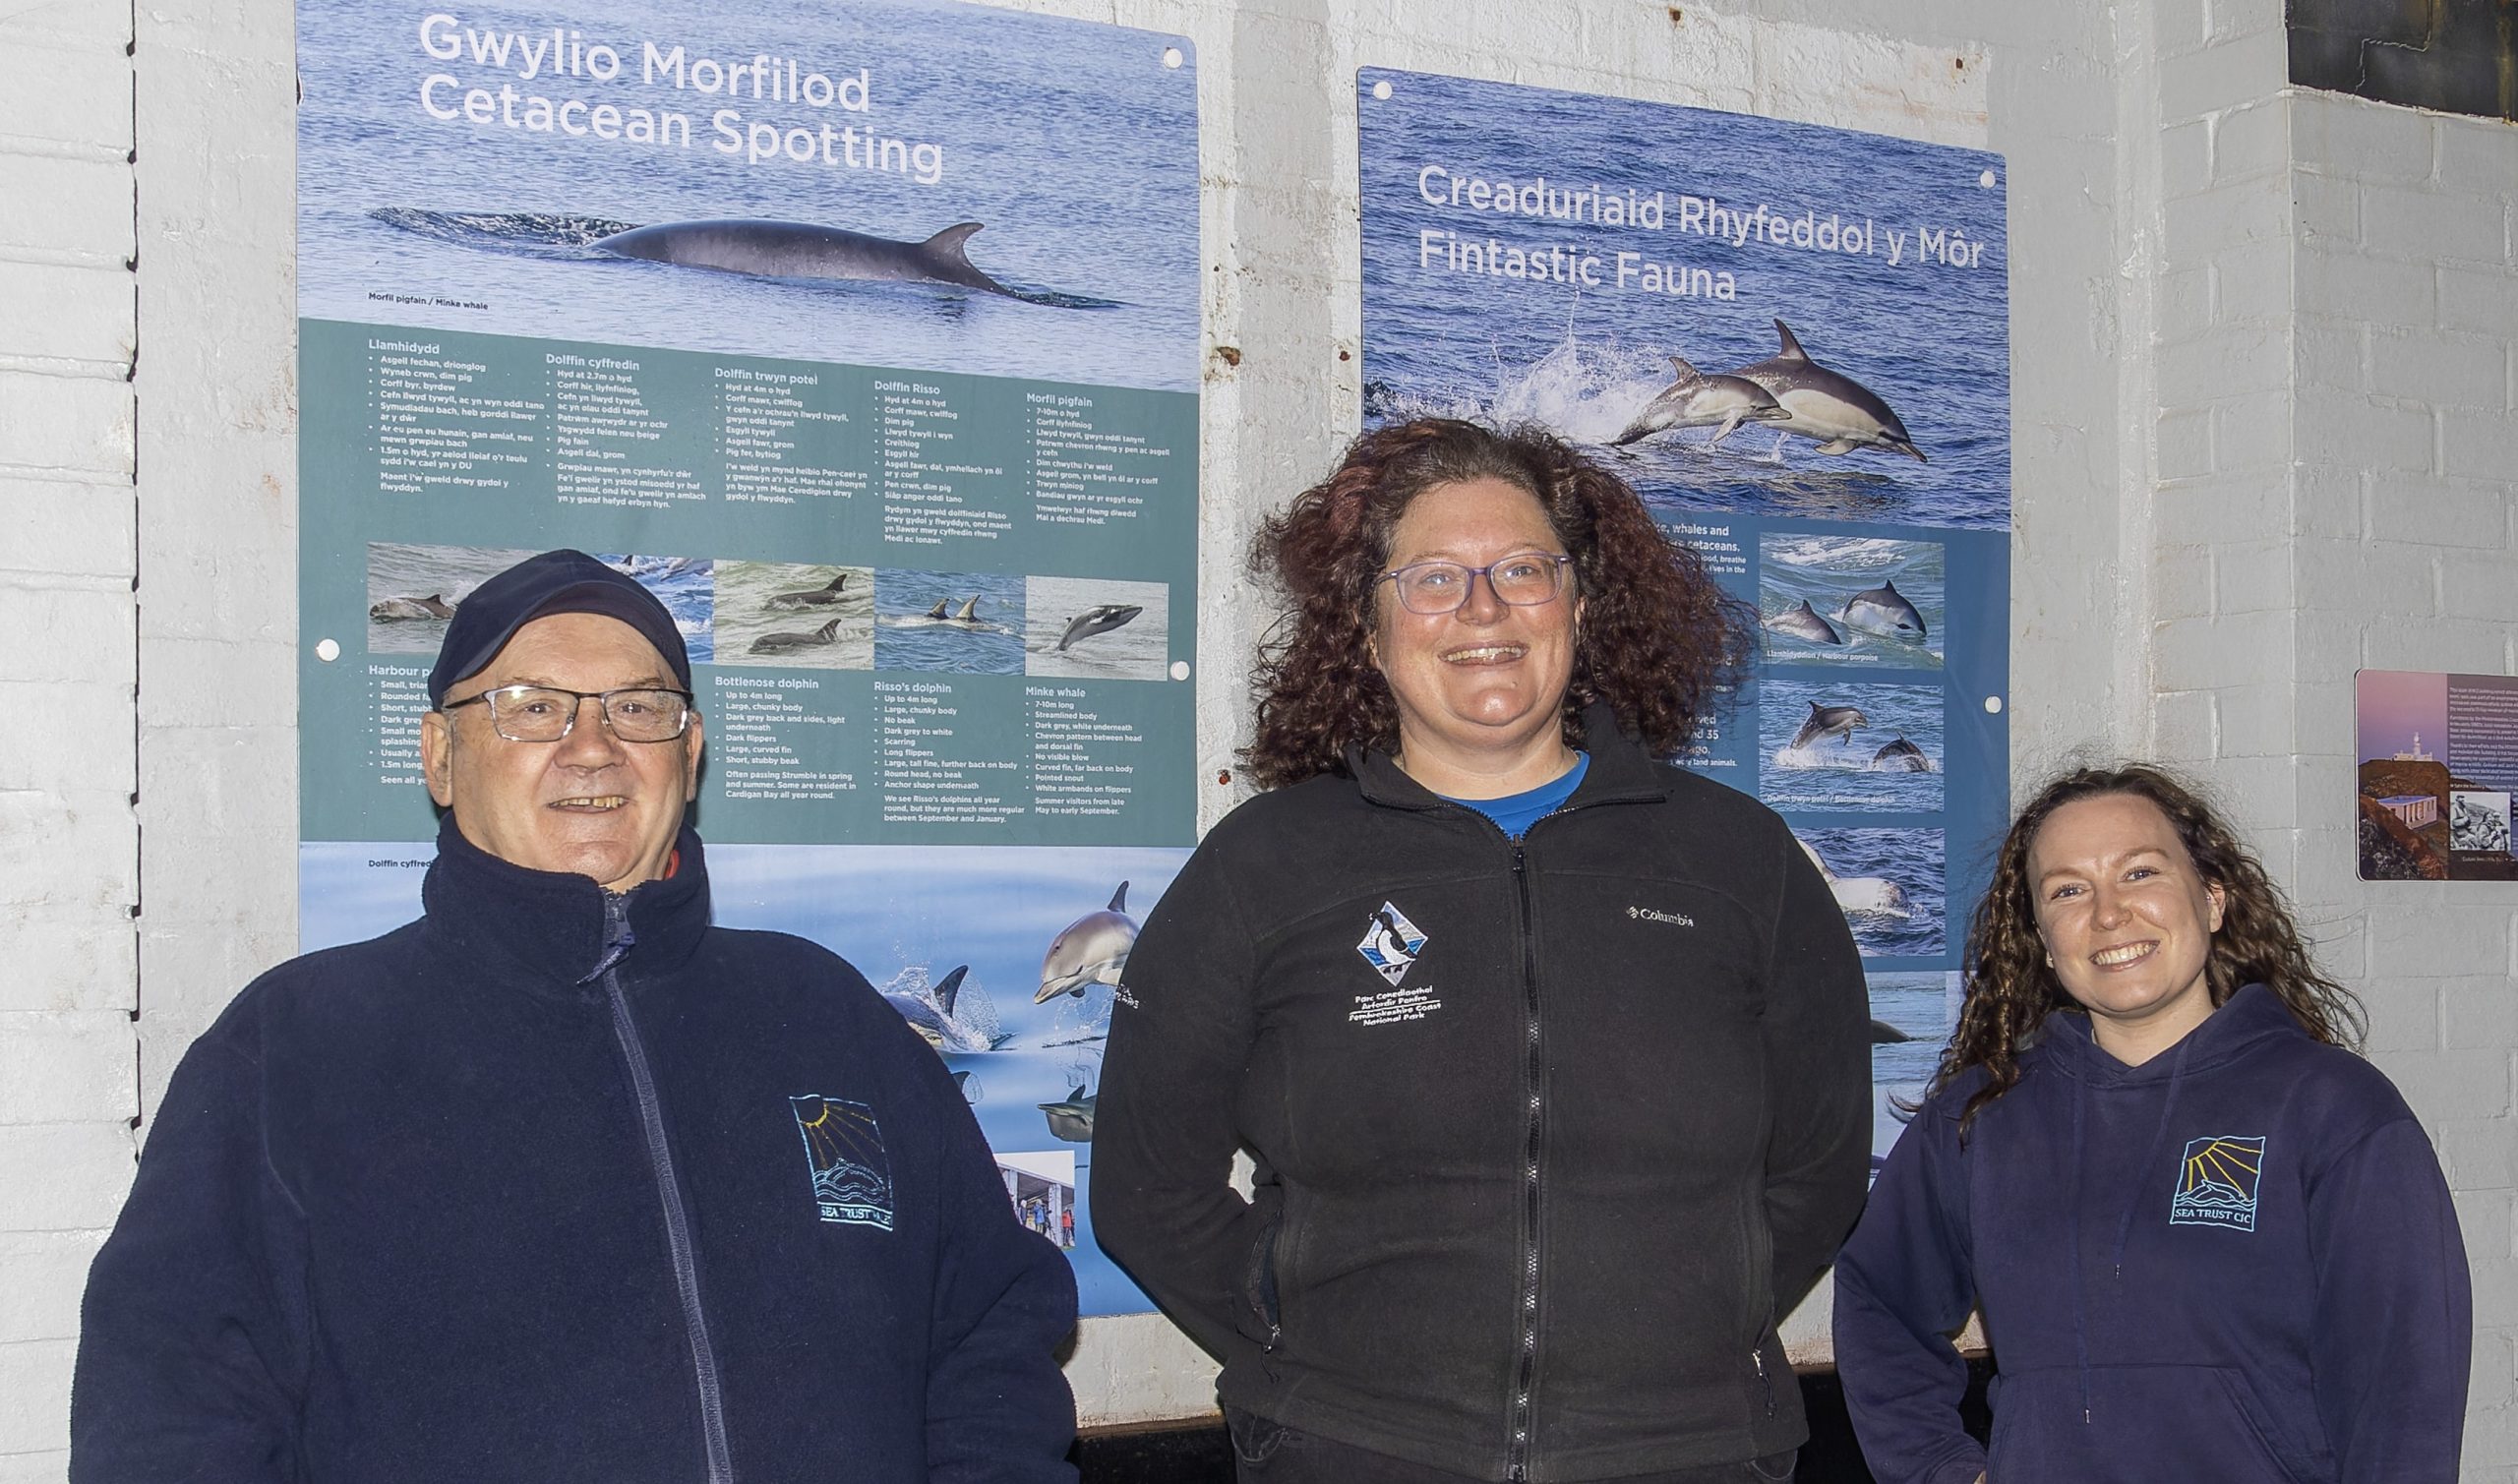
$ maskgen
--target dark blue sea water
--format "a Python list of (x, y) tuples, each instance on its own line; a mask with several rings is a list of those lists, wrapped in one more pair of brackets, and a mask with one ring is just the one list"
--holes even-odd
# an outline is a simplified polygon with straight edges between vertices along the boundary
[[(1359, 76), (1367, 423), (1431, 413), (1542, 422), (1596, 447), (1649, 498), (1677, 507), (2006, 530), (2009, 497), (2005, 165), (2000, 156), (1884, 137), (1665, 105), (1369, 69)], [(1704, 373), (1729, 372), (1777, 353), (1776, 320), (1787, 323), (1812, 359), (1867, 387), (1899, 417), (1928, 463), (1871, 447), (1838, 456), (1750, 425), (1709, 448), (1710, 429), (1665, 433), (1616, 451), (1603, 448), (1673, 377), (1668, 356), (1684, 356)], [(1453, 177), (1663, 201), (1662, 228), (1502, 214), (1450, 204)], [(1722, 241), (1677, 228), (1682, 195), (1752, 212), (1869, 228), (1872, 253)], [(1597, 260), (1600, 283), (1590, 285), (1454, 270), (1453, 243)], [(1734, 298), (1675, 297), (1641, 286), (1643, 263), (1731, 275)], [(1917, 263), (1918, 233), (1986, 244), (1971, 268)], [(1616, 282), (1619, 252), (1634, 254), (1625, 287)], [(1902, 262), (1889, 263), (1891, 234), (1902, 241)]]
[[(423, 50), (420, 10), (388, 10), (350, 0), (308, 0), (300, 6), (299, 312), (312, 318), (1170, 389), (1195, 388), (1199, 301), (1195, 61), (1178, 39), (979, 7), (901, 0), (848, 0), (797, 10), (742, 11), (694, 0), (652, 0), (593, 9), (497, 1), (450, 8), (465, 30), (546, 36), (556, 27), (622, 54), (621, 78), (519, 76), (521, 52), (506, 70)], [(793, 220), (911, 243), (960, 221), (985, 223), (966, 248), (974, 266), (1029, 298), (922, 284), (762, 278), (630, 259), (588, 249), (593, 237), (630, 225), (728, 217)], [(423, 80), (440, 73), (458, 81), (440, 105), (470, 88), (684, 113), (691, 144), (671, 148), (432, 117), (421, 103)], [(747, 64), (759, 53), (838, 78), (869, 70), (872, 107), (864, 113), (642, 84), (643, 41), (666, 51)], [(734, 107), (741, 135), (755, 121), (847, 127), (940, 148), (940, 177), (718, 152), (710, 119)]]

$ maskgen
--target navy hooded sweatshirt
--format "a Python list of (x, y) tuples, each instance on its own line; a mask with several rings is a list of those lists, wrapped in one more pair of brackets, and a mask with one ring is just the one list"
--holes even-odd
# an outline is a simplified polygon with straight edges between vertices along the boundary
[(673, 875), (616, 897), (585, 877), (529, 871), (474, 849), (449, 822), (424, 886), (425, 918), (377, 940), (294, 959), (248, 986), (183, 1058), (155, 1119), (128, 1205), (90, 1273), (72, 1402), (74, 1481), (1067, 1481), (1073, 1405), (1053, 1354), (1077, 1314), (1072, 1276), (1054, 1247), (1021, 1227), (972, 1116), (937, 1058), (844, 961), (796, 937), (713, 928), (701, 845), (686, 831)]
[(1862, 1221), (1835, 1263), (1834, 1351), (1857, 1433), (1880, 1484), (1966, 1484), (1988, 1468), (1988, 1454), (1959, 1427), (1966, 1369), (1948, 1338), (1980, 1304), (1997, 1370), (1990, 1461), (1992, 1484), (2158, 1484), (2162, 1481), (2449, 1484), (2457, 1477), (2471, 1340), (2469, 1272), (2448, 1192), (2428, 1140), (2392, 1084), (2361, 1058), (2308, 1038), (2269, 989), (2246, 986), (2170, 1051), (2130, 1068), (2095, 1044), (2084, 1016), (2051, 1015), (2013, 1089), (1984, 1108), (1962, 1142), (1956, 1119), (1984, 1075), (1974, 1071), (1927, 1102), (1887, 1159)]

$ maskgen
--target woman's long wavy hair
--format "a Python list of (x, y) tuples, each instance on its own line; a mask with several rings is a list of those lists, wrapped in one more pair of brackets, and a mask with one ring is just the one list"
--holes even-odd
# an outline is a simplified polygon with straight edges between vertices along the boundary
[(1246, 769), (1260, 786), (1274, 789), (1344, 768), (1349, 744), (1396, 752), (1400, 734), (1396, 700), (1370, 654), (1377, 589), (1387, 567), (1393, 532), (1412, 499), (1433, 488), (1494, 477), (1531, 494), (1574, 563), (1575, 590), (1586, 604), (1562, 715), (1569, 744), (1582, 742), (1581, 711), (1594, 699), (1609, 702), (1625, 727), (1657, 754), (1676, 752), (1693, 737), (1717, 690), (1738, 679), (1755, 632), (1753, 612), (1715, 586), (1698, 553), (1663, 534), (1632, 488), (1547, 432), (1526, 427), (1500, 431), (1453, 419), (1423, 419), (1382, 427), (1354, 440), (1336, 471), (1266, 521), (1253, 544), (1250, 568), (1279, 589), (1288, 609), (1261, 643), (1254, 675), (1255, 739), (1242, 754)]
[(2211, 1002), (2217, 1008), (2242, 986), (2257, 981), (2272, 989), (2307, 1033), (2321, 1042), (2357, 1047), (2367, 1026), (2357, 997), (2318, 969), (2293, 920), (2287, 901), (2261, 865), (2195, 791), (2158, 766), (2129, 763), (2111, 768), (2080, 768), (2056, 777), (2020, 811), (1998, 850), (1991, 887), (1973, 914), (1966, 952), (1970, 983), (1956, 1029), (1941, 1060), (1932, 1091), (1938, 1093), (1972, 1068), (1984, 1067), (1988, 1079), (1962, 1110), (1961, 1129), (2019, 1081), (2018, 1053), (2050, 1012), (2086, 1013), (2068, 993), (2050, 963), (2036, 920), (2036, 897), (2029, 860), (2035, 837), (2057, 810), (2073, 802), (2109, 796), (2137, 796), (2158, 807), (2174, 829), (2202, 881), (2224, 892), (2223, 921), (2212, 937), (2205, 970)]

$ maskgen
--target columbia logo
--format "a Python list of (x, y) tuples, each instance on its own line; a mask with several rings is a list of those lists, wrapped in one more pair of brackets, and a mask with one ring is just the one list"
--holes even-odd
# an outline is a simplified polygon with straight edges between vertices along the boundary
[(1630, 906), (1626, 912), (1630, 920), (1648, 921), (1668, 925), (1691, 927), (1697, 925), (1693, 918), (1683, 914), (1666, 913), (1653, 909), (1638, 906)]

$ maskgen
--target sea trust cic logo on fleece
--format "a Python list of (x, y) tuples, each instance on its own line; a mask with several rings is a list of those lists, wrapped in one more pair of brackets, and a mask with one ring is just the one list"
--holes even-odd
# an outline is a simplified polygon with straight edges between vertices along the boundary
[(1349, 1023), (1364, 1027), (1419, 1020), (1443, 1007), (1431, 984), (1400, 987), (1429, 939), (1395, 904), (1386, 901), (1370, 920), (1363, 937), (1355, 946), (1359, 955), (1393, 989), (1354, 996)]

